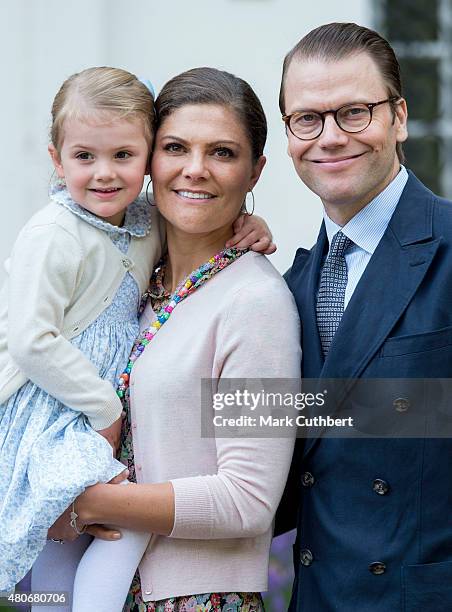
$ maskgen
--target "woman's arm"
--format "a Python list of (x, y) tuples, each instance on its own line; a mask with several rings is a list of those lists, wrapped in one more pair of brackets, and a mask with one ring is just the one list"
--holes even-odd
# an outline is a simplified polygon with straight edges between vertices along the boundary
[[(175, 493), (175, 522), (171, 537), (204, 539), (219, 538), (252, 537), (266, 532), (270, 527), (285, 485), (293, 450), (295, 431), (286, 429), (281, 435), (275, 430), (266, 437), (215, 437), (218, 470), (216, 474), (171, 480)], [(298, 313), (292, 296), (280, 278), (273, 278), (268, 274), (261, 280), (246, 285), (232, 297), (230, 307), (223, 317), (217, 338), (219, 391), (241, 387), (241, 379), (247, 379), (245, 388), (256, 393), (263, 390), (296, 392), (300, 379), (301, 350)], [(264, 258), (256, 257), (254, 275), (261, 279), (260, 266), (268, 273), (268, 264)], [(255, 410), (256, 415), (268, 412), (264, 405)], [(271, 383), (276, 379), (290, 379), (290, 383)], [(254, 428), (250, 428), (245, 435), (259, 435)]]
[[(284, 488), (293, 448), (293, 438), (269, 438), (216, 438), (218, 470), (215, 474), (176, 479), (170, 483), (133, 485), (122, 487), (100, 484), (90, 488), (77, 500), (76, 506), (83, 523), (112, 523), (121, 526), (182, 538), (204, 539), (253, 536), (268, 531)], [(223, 328), (219, 330), (218, 343), (221, 354), (221, 378), (285, 378), (298, 379), (300, 374), (299, 326), (295, 305), (287, 289), (279, 283), (253, 283), (232, 298), (230, 311), (225, 313)]]
[(94, 365), (61, 334), (66, 309), (70, 306), (84, 265), (84, 254), (77, 239), (59, 225), (51, 223), (24, 229), (16, 242), (11, 259), (10, 268), (8, 312), (8, 352), (27, 378), (64, 404), (87, 415), (93, 427), (99, 430), (109, 426), (120, 417), (122, 409), (121, 403), (112, 385), (100, 378)]
[(167, 535), (171, 533), (174, 522), (174, 494), (171, 482), (155, 484), (138, 484), (130, 483), (126, 486), (117, 486), (113, 484), (98, 484), (87, 489), (75, 502), (75, 508), (79, 518), (78, 524), (112, 524), (121, 527)]

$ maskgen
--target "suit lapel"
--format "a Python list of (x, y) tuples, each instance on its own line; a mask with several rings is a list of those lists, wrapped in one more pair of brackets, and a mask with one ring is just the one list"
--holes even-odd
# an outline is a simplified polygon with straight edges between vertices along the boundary
[[(440, 239), (426, 243), (409, 245), (402, 248), (393, 233), (389, 230), (383, 237), (360, 280), (341, 321), (328, 354), (321, 374), (322, 378), (356, 378), (360, 376), (367, 365), (377, 352), (408, 305), (423, 279), (431, 263), (439, 245)], [(390, 269), (390, 275), (385, 274)]]
[[(380, 348), (409, 304), (430, 267), (442, 239), (432, 239), (432, 221), (434, 196), (410, 173), (410, 177), (392, 218), (384, 235), (373, 255), (355, 290), (339, 326), (320, 374), (320, 378), (334, 378), (347, 379), (337, 398), (337, 408)], [(305, 454), (309, 451), (317, 439), (309, 439), (305, 447)], [(307, 362), (311, 355), (306, 351), (303, 357)], [(315, 305), (312, 316), (315, 322)], [(315, 304), (316, 291), (312, 298)]]
[(316, 299), (321, 266), (324, 253), (327, 248), (327, 238), (323, 222), (315, 247), (310, 251), (299, 249), (295, 258), (288, 281), (289, 286), (296, 300), (302, 327), (302, 344), (303, 354), (310, 357), (303, 360), (302, 372), (304, 378), (317, 378), (320, 374), (324, 365), (324, 361), (316, 319)]

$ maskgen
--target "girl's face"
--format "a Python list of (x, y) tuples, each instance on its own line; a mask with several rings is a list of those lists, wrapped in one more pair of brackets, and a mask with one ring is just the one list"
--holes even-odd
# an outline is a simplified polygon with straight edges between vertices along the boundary
[(251, 147), (245, 130), (234, 111), (221, 105), (211, 104), (186, 105), (176, 110), (164, 120), (157, 133), (152, 161), (153, 192), (159, 209), (170, 225), (190, 234), (204, 234), (230, 227), (238, 215), (247, 192), (255, 186), (265, 162), (263, 155), (256, 163), (252, 158)]
[(49, 151), (57, 173), (60, 178), (64, 178), (72, 199), (85, 209), (114, 225), (120, 226), (123, 222), (126, 207), (136, 199), (142, 189), (144, 176), (147, 170), (150, 150), (145, 134), (142, 122), (139, 118), (122, 119), (112, 115), (106, 118), (89, 120), (67, 119), (63, 126), (63, 140), (59, 153), (53, 145), (49, 145)]

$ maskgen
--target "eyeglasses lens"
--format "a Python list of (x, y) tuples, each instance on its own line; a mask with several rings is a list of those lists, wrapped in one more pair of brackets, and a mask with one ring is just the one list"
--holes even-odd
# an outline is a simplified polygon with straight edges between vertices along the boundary
[[(347, 132), (353, 133), (361, 131), (369, 125), (371, 120), (371, 112), (367, 106), (363, 104), (351, 104), (343, 107), (338, 110), (336, 114), (336, 121), (340, 128)], [(322, 115), (314, 112), (306, 112), (302, 111), (291, 116), (290, 123), (290, 128), (293, 134), (302, 139), (313, 139), (321, 134), (323, 127), (323, 120)]]
[(337, 121), (340, 127), (346, 131), (351, 132), (355, 132), (360, 131), (369, 125), (371, 117), (370, 109), (367, 106), (359, 104), (355, 104), (346, 106), (340, 109), (337, 114)]

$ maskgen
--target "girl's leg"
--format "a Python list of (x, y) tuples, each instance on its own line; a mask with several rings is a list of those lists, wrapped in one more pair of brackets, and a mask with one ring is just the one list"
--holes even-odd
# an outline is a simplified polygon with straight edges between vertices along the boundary
[[(58, 592), (66, 591), (69, 595), (69, 605), (63, 606), (32, 606), (32, 612), (69, 612), (73, 589), (74, 579), (78, 564), (84, 553), (92, 540), (92, 536), (84, 535), (71, 542), (65, 542), (63, 545), (49, 540), (32, 567), (31, 591)], [(89, 607), (85, 611), (95, 608)]]
[[(95, 601), (95, 612), (121, 612), (123, 608), (133, 577), (150, 540), (150, 534), (120, 528), (122, 539), (115, 541), (107, 541), (96, 538), (85, 552), (77, 568), (74, 584), (72, 612), (86, 612), (91, 609)], [(123, 481), (120, 485), (128, 485), (129, 481)]]
[(72, 612), (85, 612), (94, 609), (98, 612), (121, 612), (123, 608), (134, 574), (149, 542), (150, 534), (121, 529), (122, 536), (120, 540), (114, 541), (107, 541), (96, 538), (88, 548), (80, 562), (75, 576)]

